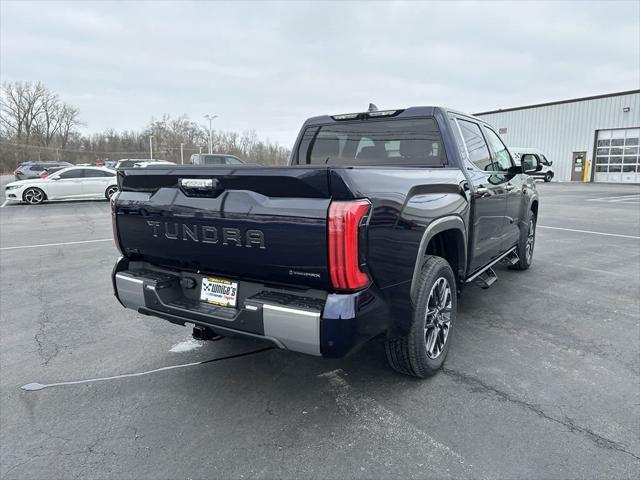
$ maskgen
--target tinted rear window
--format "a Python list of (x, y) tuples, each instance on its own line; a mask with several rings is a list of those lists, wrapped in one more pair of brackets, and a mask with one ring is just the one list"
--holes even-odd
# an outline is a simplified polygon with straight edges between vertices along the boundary
[(404, 165), (438, 167), (446, 165), (446, 158), (437, 124), (433, 118), (412, 119), (374, 120), (334, 124), (318, 127), (311, 127), (305, 131), (298, 153), (298, 164), (359, 165), (367, 166), (384, 165)]

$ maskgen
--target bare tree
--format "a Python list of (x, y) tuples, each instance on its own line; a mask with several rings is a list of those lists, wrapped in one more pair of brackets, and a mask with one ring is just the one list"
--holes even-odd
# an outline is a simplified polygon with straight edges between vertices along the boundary
[(60, 139), (60, 148), (65, 149), (68, 143), (70, 135), (72, 134), (75, 127), (82, 125), (79, 119), (79, 109), (68, 104), (64, 103), (61, 108), (59, 113), (60, 121), (59, 135)]

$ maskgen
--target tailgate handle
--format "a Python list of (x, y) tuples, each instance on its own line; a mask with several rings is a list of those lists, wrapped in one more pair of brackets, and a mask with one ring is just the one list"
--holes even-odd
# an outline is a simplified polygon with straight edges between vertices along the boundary
[(188, 178), (184, 179), (180, 179), (179, 182), (181, 187), (185, 189), (204, 191), (207, 190), (214, 190), (218, 185), (218, 181), (214, 179), (191, 179)]

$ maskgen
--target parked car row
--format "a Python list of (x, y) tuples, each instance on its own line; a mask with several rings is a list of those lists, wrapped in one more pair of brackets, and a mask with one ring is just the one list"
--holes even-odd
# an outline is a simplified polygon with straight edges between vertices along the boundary
[[(117, 190), (117, 170), (145, 168), (163, 165), (175, 165), (175, 163), (163, 160), (151, 159), (122, 159), (117, 161), (108, 161), (102, 162), (98, 165), (84, 164), (73, 165), (68, 162), (44, 161), (21, 163), (14, 172), (16, 181), (5, 185), (5, 196), (7, 200), (35, 204), (39, 204), (48, 200), (54, 200), (110, 198)], [(219, 154), (196, 154), (191, 157), (191, 165), (240, 165), (245, 163), (234, 155)]]
[(94, 199), (104, 198), (108, 199), (116, 193), (118, 189), (115, 171), (104, 167), (80, 166), (71, 166), (57, 171), (43, 178), (35, 178), (11, 182), (5, 186), (5, 195), (7, 200), (22, 201), (31, 204), (39, 204), (47, 200)]

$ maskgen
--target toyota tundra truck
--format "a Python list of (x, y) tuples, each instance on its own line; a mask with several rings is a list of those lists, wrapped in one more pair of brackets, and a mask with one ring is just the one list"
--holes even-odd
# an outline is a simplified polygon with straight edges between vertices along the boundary
[(517, 270), (527, 270), (532, 263), (539, 200), (531, 174), (541, 168), (535, 158), (517, 165), (493, 127), (477, 118), (443, 107), (418, 107), (381, 111), (371, 107), (367, 112), (313, 117), (304, 122), (286, 166), (223, 165), (215, 166), (158, 166), (118, 171), (118, 194), (112, 198), (113, 237), (121, 255), (112, 272), (115, 295), (124, 307), (180, 325), (191, 325), (196, 339), (231, 336), (263, 340), (281, 349), (328, 358), (347, 356), (373, 338), (383, 338), (388, 362), (398, 372), (422, 378), (435, 374), (445, 361), (456, 324), (457, 301), (464, 286), (474, 283), (487, 289), (497, 278), (492, 267), (500, 261)]

